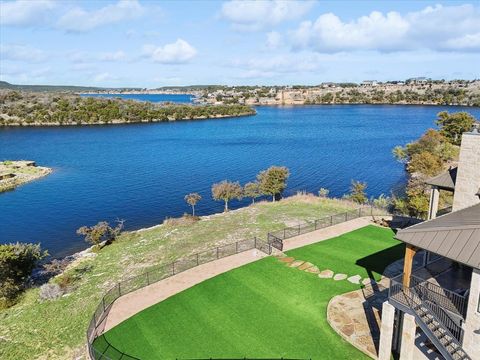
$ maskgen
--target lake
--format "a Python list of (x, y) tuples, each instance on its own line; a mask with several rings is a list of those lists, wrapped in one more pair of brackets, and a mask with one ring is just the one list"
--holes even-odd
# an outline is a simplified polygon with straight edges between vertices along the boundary
[[(224, 205), (211, 199), (211, 185), (224, 179), (237, 180), (243, 184), (254, 179), (258, 172), (272, 165), (286, 165), (291, 171), (286, 196), (301, 190), (316, 193), (322, 187), (330, 189), (330, 195), (339, 197), (348, 191), (352, 179), (367, 181), (369, 196), (387, 195), (406, 180), (403, 166), (393, 159), (391, 151), (394, 146), (404, 144), (417, 138), (427, 129), (434, 126), (435, 115), (442, 110), (456, 111), (465, 110), (480, 118), (480, 108), (417, 106), (340, 105), (336, 106), (258, 107), (256, 116), (225, 119), (164, 123), (71, 127), (0, 128), (0, 159), (30, 159), (55, 170), (51, 175), (0, 195), (0, 242), (24, 241), (41, 243), (54, 256), (66, 255), (87, 247), (86, 243), (74, 233), (81, 225), (92, 225), (101, 220), (126, 219), (126, 229), (136, 229), (161, 223), (166, 217), (178, 216), (191, 210), (184, 200), (184, 195), (190, 192), (199, 192), (203, 198), (196, 208), (199, 215), (221, 212)], [(246, 200), (241, 202), (232, 201), (233, 209), (250, 203)], [(149, 95), (144, 95), (142, 99), (149, 100)]]

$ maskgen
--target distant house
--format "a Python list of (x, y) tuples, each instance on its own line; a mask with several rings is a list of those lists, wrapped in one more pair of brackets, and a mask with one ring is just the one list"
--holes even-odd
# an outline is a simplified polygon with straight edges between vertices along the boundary
[(332, 82), (325, 82), (320, 85), (324, 88), (335, 88), (336, 86), (336, 84)]
[(415, 84), (419, 85), (428, 83), (429, 79), (425, 77), (414, 77), (416, 78), (411, 78), (406, 80), (406, 83), (411, 84)]
[(378, 81), (374, 80), (364, 80), (361, 84), (361, 86), (366, 86), (364, 87), (371, 86), (376, 86), (378, 85)]

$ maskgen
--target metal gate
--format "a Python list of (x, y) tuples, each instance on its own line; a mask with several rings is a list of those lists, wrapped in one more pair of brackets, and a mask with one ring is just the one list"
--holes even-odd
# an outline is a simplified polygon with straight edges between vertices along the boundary
[(270, 233), (268, 233), (268, 243), (273, 247), (281, 251), (283, 250), (283, 241)]

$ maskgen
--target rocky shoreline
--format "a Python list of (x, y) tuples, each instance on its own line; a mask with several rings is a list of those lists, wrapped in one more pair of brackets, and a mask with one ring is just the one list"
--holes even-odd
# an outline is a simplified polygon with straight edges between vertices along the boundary
[(47, 123), (40, 123), (10, 122), (7, 124), (0, 124), (0, 127), (39, 127), (72, 126), (85, 126), (108, 125), (133, 124), (155, 123), (166, 122), (198, 120), (221, 119), (234, 118), (248, 116), (252, 116), (256, 115), (256, 111), (246, 113), (242, 113), (235, 115), (217, 115), (206, 117), (208, 116), (200, 116), (189, 118), (185, 118), (177, 120), (172, 118), (167, 121), (159, 119), (151, 120), (133, 121), (129, 121), (119, 120), (108, 122), (93, 122), (85, 123), (87, 122), (73, 123), (61, 123), (57, 122)]
[(10, 161), (6, 161), (0, 162), (0, 193), (13, 190), (17, 187), (26, 183), (36, 180), (49, 174), (53, 171), (51, 168), (37, 166), (34, 161), (21, 160), (19, 161)]

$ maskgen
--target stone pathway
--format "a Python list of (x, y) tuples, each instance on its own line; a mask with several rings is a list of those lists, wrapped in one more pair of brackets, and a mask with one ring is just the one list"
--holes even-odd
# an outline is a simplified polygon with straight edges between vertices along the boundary
[(364, 278), (363, 281), (361, 276), (357, 274), (352, 276), (346, 274), (340, 273), (335, 274), (332, 270), (328, 269), (321, 270), (316, 266), (309, 262), (293, 258), (288, 256), (282, 252), (278, 252), (275, 256), (277, 257), (279, 261), (285, 264), (289, 267), (302, 271), (315, 274), (321, 279), (332, 279), (336, 281), (341, 281), (346, 280), (354, 284), (358, 284), (362, 283), (364, 285), (375, 283), (375, 281), (369, 278)]
[[(384, 280), (379, 283), (370, 278), (363, 278), (358, 274), (350, 276), (343, 273), (339, 273), (335, 274), (332, 270), (328, 269), (321, 270), (312, 263), (291, 257), (281, 252), (275, 255), (279, 261), (287, 266), (298, 270), (316, 274), (319, 279), (330, 279), (336, 281), (347, 281), (351, 283), (363, 286), (365, 288), (333, 297), (329, 303), (327, 309), (327, 320), (332, 328), (343, 338), (364, 353), (372, 358), (376, 359), (377, 355), (377, 346), (379, 338), (380, 314), (379, 310), (388, 293), (388, 283), (386, 288)], [(383, 295), (379, 295), (383, 290)]]

